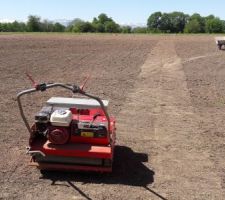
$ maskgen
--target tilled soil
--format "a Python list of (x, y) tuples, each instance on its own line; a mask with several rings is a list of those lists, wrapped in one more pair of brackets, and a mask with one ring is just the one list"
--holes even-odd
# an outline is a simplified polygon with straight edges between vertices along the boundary
[[(1, 86), (0, 107), (2, 112), (1, 119), (0, 139), (1, 143), (0, 172), (0, 198), (5, 199), (222, 199), (225, 195), (225, 183), (224, 156), (225, 152), (224, 113), (225, 52), (217, 50), (213, 36), (183, 36), (95, 35), (57, 35), (40, 34), (35, 35), (0, 35), (0, 76)], [(117, 145), (113, 173), (111, 174), (50, 172), (43, 175), (36, 169), (28, 167), (29, 157), (25, 155), (25, 148), (27, 144), (28, 134), (19, 115), (15, 97), (17, 92), (30, 87), (30, 83), (25, 76), (24, 72), (30, 72), (37, 81), (76, 83), (81, 84), (83, 79), (91, 73), (91, 77), (86, 90), (91, 93), (110, 100), (111, 104), (109, 112), (117, 118)], [(24, 103), (28, 117), (32, 119), (33, 115), (50, 96), (57, 95), (71, 96), (71, 94), (60, 91), (51, 90), (51, 92), (24, 98)]]

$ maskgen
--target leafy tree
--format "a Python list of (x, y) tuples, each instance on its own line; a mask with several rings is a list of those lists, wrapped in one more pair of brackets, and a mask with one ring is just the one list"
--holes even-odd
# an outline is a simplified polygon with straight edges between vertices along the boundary
[(12, 24), (10, 23), (6, 23), (6, 27), (5, 25), (7, 32), (12, 32)]
[(109, 33), (119, 33), (120, 32), (120, 28), (118, 24), (117, 24), (113, 21), (107, 21), (105, 24), (105, 31)]
[(104, 24), (102, 24), (98, 22), (96, 23), (92, 23), (92, 24), (94, 31), (94, 32), (98, 32), (103, 33), (105, 32), (105, 28)]
[(27, 30), (27, 25), (23, 22), (19, 22), (19, 24), (18, 28), (20, 32), (26, 32)]
[(161, 21), (162, 13), (160, 12), (156, 12), (154, 13), (148, 18), (147, 25), (150, 30), (155, 30), (160, 29)]
[(7, 30), (6, 23), (2, 23), (1, 26), (1, 30), (2, 32), (6, 32)]
[(64, 32), (65, 30), (65, 26), (64, 26), (61, 24), (57, 22), (58, 23), (55, 23), (53, 28), (54, 32)]
[(4, 32), (13, 32), (14, 31), (12, 25), (12, 23), (2, 23), (1, 26), (1, 31)]
[(215, 18), (213, 19), (208, 19), (206, 22), (206, 32), (211, 33), (222, 33), (224, 28), (223, 20), (222, 22), (219, 18)]
[(95, 17), (94, 16), (92, 23), (95, 24), (93, 23), (98, 23), (98, 19)]
[(137, 27), (133, 28), (133, 33), (147, 33), (148, 31), (147, 27)]
[(171, 23), (170, 32), (175, 33), (179, 33), (180, 31), (180, 33), (184, 31), (185, 24), (187, 23), (188, 15), (183, 14), (185, 13), (179, 12), (173, 12), (169, 14), (170, 19)]
[(75, 26), (77, 26), (75, 25), (81, 23), (84, 21), (79, 18), (76, 18), (72, 20), (68, 25), (66, 29), (66, 31), (72, 32), (74, 27)]
[(18, 22), (16, 21), (14, 21), (11, 25), (11, 31), (15, 32), (19, 32), (20, 30), (20, 26)]
[(104, 24), (107, 22), (114, 21), (105, 14), (103, 13), (98, 16), (98, 21), (99, 23)]
[(189, 21), (190, 21), (194, 20), (195, 21), (191, 23), (194, 24), (192, 25), (197, 24), (196, 21), (198, 22), (199, 26), (199, 31), (197, 32), (202, 33), (206, 32), (205, 31), (205, 18), (200, 15), (201, 14), (195, 13), (191, 16), (190, 17)]
[(172, 28), (172, 21), (170, 16), (171, 15), (167, 13), (163, 13), (162, 18), (161, 16), (160, 30), (166, 33), (171, 33), (172, 31), (171, 32)]
[(222, 20), (223, 26), (223, 33), (225, 33), (225, 20)]
[(124, 33), (131, 33), (132, 31), (132, 27), (130, 26), (122, 26), (121, 28), (121, 32)]
[(117, 23), (112, 20), (113, 19), (109, 17), (105, 14), (104, 13), (100, 14), (97, 18), (93, 18), (92, 25), (95, 32), (104, 32), (115, 33), (120, 32), (120, 27)]
[(73, 28), (73, 26), (72, 25), (68, 25), (65, 29), (66, 32), (72, 32)]
[(205, 21), (212, 19), (215, 19), (215, 16), (214, 15), (210, 15), (206, 17), (205, 16)]
[(86, 22), (81, 20), (82, 21), (76, 21), (76, 22), (73, 26), (73, 27), (72, 31), (75, 32), (93, 32), (94, 30), (94, 29), (91, 23), (90, 22)]
[(33, 32), (40, 32), (41, 30), (41, 26), (40, 17), (32, 15), (28, 16), (28, 18), (27, 27), (28, 31)]
[(155, 12), (148, 18), (147, 25), (151, 32), (161, 32), (174, 33), (183, 32), (184, 28), (188, 18), (188, 16), (181, 12), (163, 13), (159, 12)]
[(76, 18), (70, 22), (67, 28), (67, 31), (76, 32), (90, 32), (86, 29), (90, 29), (88, 28), (89, 24), (86, 24), (88, 23), (78, 18)]
[(201, 29), (201, 27), (199, 21), (196, 19), (192, 19), (194, 20), (189, 21), (186, 25), (184, 29), (184, 32), (187, 33), (200, 33)]
[(93, 27), (95, 32), (100, 32), (101, 33), (105, 32), (105, 27), (104, 23), (101, 23), (98, 19), (94, 17), (92, 23)]

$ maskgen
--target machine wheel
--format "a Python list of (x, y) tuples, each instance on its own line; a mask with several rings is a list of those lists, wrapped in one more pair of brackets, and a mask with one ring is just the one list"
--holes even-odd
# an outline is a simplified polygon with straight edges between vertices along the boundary
[(218, 45), (219, 50), (223, 49), (222, 48), (222, 45)]

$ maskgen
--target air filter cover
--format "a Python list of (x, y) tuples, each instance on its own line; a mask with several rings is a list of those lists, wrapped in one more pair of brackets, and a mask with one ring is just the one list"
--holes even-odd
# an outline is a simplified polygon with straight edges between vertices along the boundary
[(72, 120), (72, 112), (70, 110), (66, 110), (60, 109), (61, 110), (56, 110), (51, 114), (50, 121), (52, 125), (52, 126), (56, 126), (69, 127)]

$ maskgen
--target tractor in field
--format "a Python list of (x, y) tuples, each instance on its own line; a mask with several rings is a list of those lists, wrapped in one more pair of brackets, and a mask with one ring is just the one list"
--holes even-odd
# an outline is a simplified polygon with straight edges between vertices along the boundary
[[(27, 148), (27, 152), (31, 157), (29, 165), (34, 166), (43, 171), (48, 170), (79, 171), (111, 172), (113, 159), (116, 136), (115, 131), (115, 119), (109, 116), (107, 109), (109, 102), (84, 92), (82, 87), (76, 85), (57, 83), (45, 84), (47, 83), (37, 84), (34, 81), (34, 87), (23, 91), (17, 94), (17, 100), (21, 116), (30, 135), (29, 140), (29, 145)], [(87, 97), (85, 98), (80, 98), (52, 97), (46, 102), (44, 107), (34, 116), (34, 122), (32, 126), (30, 126), (24, 112), (21, 100), (22, 95), (31, 94), (37, 92), (43, 92), (52, 88), (62, 88), (70, 91), (74, 94), (78, 94)]]

